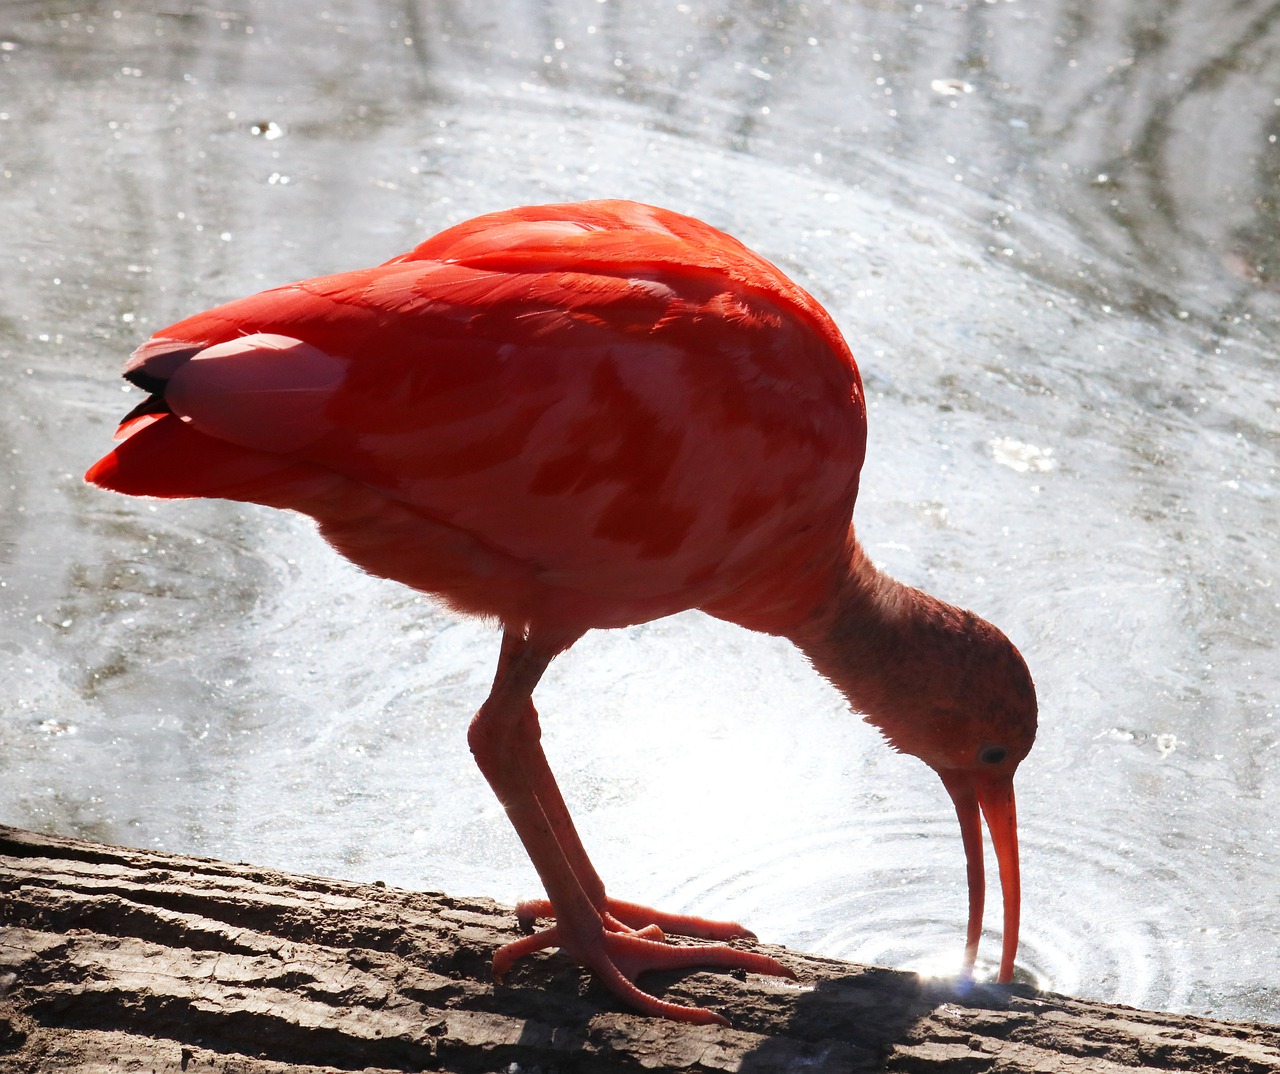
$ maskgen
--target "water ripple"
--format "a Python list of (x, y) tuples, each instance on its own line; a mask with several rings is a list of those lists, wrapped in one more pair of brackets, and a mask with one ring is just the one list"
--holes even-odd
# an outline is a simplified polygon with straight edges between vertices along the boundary
[[(770, 941), (833, 957), (912, 970), (931, 976), (947, 976), (959, 969), (967, 904), (956, 821), (940, 812), (925, 818), (905, 812), (879, 816), (872, 822), (829, 827), (725, 857), (664, 895), (661, 905), (714, 915), (725, 909)], [(1188, 1007), (1195, 993), (1186, 937), (1197, 930), (1184, 908), (1201, 900), (1186, 890), (1197, 879), (1168, 868), (1167, 853), (1156, 840), (1138, 840), (1122, 832), (1051, 821), (1025, 827), (1022, 838), (1024, 896), (1021, 940), (1015, 979), (1042, 990), (1100, 996), (1136, 1006)], [(988, 853), (989, 884), (986, 922), (976, 974), (980, 979), (994, 976), (1000, 948), (1000, 899), (992, 856)]]

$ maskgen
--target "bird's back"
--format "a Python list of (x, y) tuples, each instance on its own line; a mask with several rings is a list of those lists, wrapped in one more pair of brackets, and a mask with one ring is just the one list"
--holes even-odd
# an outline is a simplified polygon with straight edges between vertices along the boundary
[(816, 598), (843, 551), (863, 456), (866, 417), (856, 367), (835, 326), (812, 298), (735, 240), (691, 218), (634, 203), (599, 202), (501, 212), (451, 228), (384, 266), (279, 287), (179, 322), (141, 347), (130, 368), (135, 381), (163, 393), (173, 411), (128, 438), (93, 479), (127, 491), (168, 495), (221, 495), (305, 510), (338, 548), (370, 570), (441, 594), (464, 608), (515, 621), (551, 614), (587, 627), (621, 625), (696, 606), (760, 629), (781, 629)]

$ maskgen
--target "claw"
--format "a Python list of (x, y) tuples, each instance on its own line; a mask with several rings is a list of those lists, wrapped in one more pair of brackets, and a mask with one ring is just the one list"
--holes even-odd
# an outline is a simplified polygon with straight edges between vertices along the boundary
[[(710, 1010), (686, 1007), (661, 1000), (635, 986), (634, 981), (643, 972), (703, 967), (742, 970), (751, 973), (795, 979), (794, 972), (771, 957), (720, 943), (682, 946), (666, 943), (663, 927), (697, 928), (714, 937), (734, 938), (752, 935), (736, 924), (712, 922), (697, 918), (663, 914), (644, 907), (609, 899), (601, 916), (601, 929), (586, 939), (572, 940), (558, 923), (504, 945), (494, 953), (493, 976), (500, 983), (516, 959), (549, 948), (562, 948), (581, 965), (591, 970), (607, 988), (640, 1012), (696, 1024), (729, 1024), (723, 1017)], [(552, 916), (549, 902), (532, 900), (517, 906), (517, 916), (526, 927), (539, 917)]]

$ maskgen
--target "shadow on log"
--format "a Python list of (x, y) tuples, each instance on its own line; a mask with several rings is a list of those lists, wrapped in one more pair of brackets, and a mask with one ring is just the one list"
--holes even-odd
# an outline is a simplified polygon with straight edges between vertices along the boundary
[(1280, 1071), (1280, 1029), (1132, 1010), (1013, 987), (974, 987), (964, 993), (902, 973), (765, 948), (796, 970), (801, 983), (701, 972), (647, 976), (646, 986), (674, 1001), (712, 1006), (730, 1018), (733, 1028), (689, 1027), (629, 1014), (575, 966), (553, 954), (527, 959), (496, 989), (488, 979), (490, 953), (517, 929), (512, 910), (491, 902), (308, 877), (210, 860), (117, 848), (0, 827), (0, 1070), (7, 1072), (187, 1071), (196, 1074), (324, 1074), (337, 1071), (578, 1072), (961, 1072)]

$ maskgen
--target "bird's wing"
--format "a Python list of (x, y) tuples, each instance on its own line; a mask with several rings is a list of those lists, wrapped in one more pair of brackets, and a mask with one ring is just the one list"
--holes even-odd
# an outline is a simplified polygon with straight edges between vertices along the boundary
[(786, 278), (743, 261), (735, 271), (752, 275), (748, 284), (707, 266), (698, 249), (684, 249), (685, 272), (668, 230), (631, 233), (629, 262), (616, 252), (617, 233), (594, 231), (606, 255), (561, 248), (540, 228), (554, 221), (509, 222), (529, 243), (509, 235), (495, 246), (492, 226), (445, 242), (446, 261), (409, 257), (369, 270), (309, 280), (235, 302), (171, 326), (140, 350), (129, 370), (135, 379), (168, 378), (170, 404), (200, 435), (294, 467), (321, 468), (477, 538), (535, 569), (548, 584), (599, 590), (696, 592), (699, 584), (763, 569), (769, 555), (776, 574), (797, 570), (835, 527), (848, 527), (866, 431), (856, 370), (834, 327), (798, 308)]
[(847, 355), (843, 339), (820, 304), (762, 257), (731, 236), (698, 219), (663, 208), (630, 201), (602, 200), (521, 207), (473, 218), (437, 234), (391, 263), (418, 260), (451, 262), (499, 271), (553, 270), (572, 262), (579, 270), (607, 274), (676, 274), (687, 279), (700, 275), (728, 280), (744, 290), (763, 289), (776, 301), (788, 302), (799, 315), (812, 320)]

